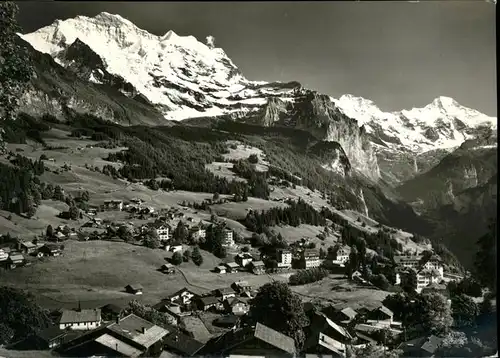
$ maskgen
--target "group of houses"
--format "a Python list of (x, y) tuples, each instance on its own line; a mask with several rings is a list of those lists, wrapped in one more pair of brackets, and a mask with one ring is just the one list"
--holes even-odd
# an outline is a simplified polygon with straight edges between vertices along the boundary
[(50, 243), (36, 243), (25, 241), (19, 241), (13, 246), (5, 246), (0, 249), (0, 265), (7, 269), (13, 269), (32, 264), (28, 257), (56, 257), (62, 254), (63, 248), (61, 245)]
[[(262, 323), (246, 319), (250, 308), (248, 300), (255, 292), (246, 281), (236, 281), (231, 286), (200, 294), (184, 288), (168, 296), (152, 307), (161, 314), (170, 317), (167, 324), (157, 325), (134, 314), (115, 304), (109, 304), (99, 308), (87, 309), (59, 310), (57, 323), (27, 339), (39, 349), (50, 349), (66, 356), (139, 357), (154, 356), (163, 358), (177, 356), (229, 356), (244, 355), (250, 357), (274, 356), (295, 357), (297, 353), (294, 340)], [(305, 312), (309, 319), (309, 324), (305, 329), (305, 341), (302, 353), (346, 358), (348, 347), (362, 347), (368, 344), (386, 344), (385, 340), (392, 338), (404, 338), (401, 322), (395, 321), (393, 312), (383, 305), (370, 308), (332, 305), (320, 309), (309, 302), (303, 304)], [(224, 314), (213, 323), (225, 328), (224, 333), (202, 335), (187, 319), (200, 320), (193, 312), (212, 311)], [(439, 338), (430, 336), (403, 343), (398, 347), (411, 356), (430, 356), (440, 343)], [(143, 293), (142, 285), (133, 284), (126, 287), (130, 292)], [(380, 335), (382, 329), (386, 334)]]
[(395, 256), (394, 261), (397, 267), (396, 276), (396, 285), (401, 285), (402, 283), (410, 273), (416, 274), (417, 280), (417, 291), (419, 292), (429, 285), (441, 283), (444, 279), (444, 268), (442, 260), (438, 255), (402, 255), (400, 256)]

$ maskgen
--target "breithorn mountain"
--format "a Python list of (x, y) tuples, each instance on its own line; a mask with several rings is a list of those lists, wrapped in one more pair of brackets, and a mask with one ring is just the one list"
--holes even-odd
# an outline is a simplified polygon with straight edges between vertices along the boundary
[[(165, 120), (182, 120), (194, 118), (213, 118), (222, 117), (247, 121), (267, 126), (280, 125), (308, 130), (321, 140), (338, 142), (344, 150), (352, 167), (373, 180), (383, 177), (389, 182), (398, 183), (414, 176), (431, 164), (436, 164), (446, 153), (489, 130), (496, 132), (496, 119), (462, 106), (449, 97), (439, 97), (425, 107), (395, 112), (383, 112), (372, 101), (346, 94), (338, 99), (302, 88), (299, 83), (259, 82), (246, 79), (223, 50), (200, 42), (194, 36), (180, 36), (170, 31), (160, 37), (139, 28), (123, 17), (104, 12), (92, 18), (83, 16), (55, 22), (34, 32), (19, 36), (38, 52), (49, 55), (60, 65), (72, 71), (85, 80), (94, 84), (120, 83), (120, 91), (130, 98), (140, 98), (145, 104), (153, 106)], [(30, 105), (44, 102), (44, 108), (60, 100), (46, 93), (38, 95), (32, 90), (28, 101)], [(69, 96), (64, 103), (91, 111), (92, 103), (81, 104), (82, 100)], [(110, 120), (117, 121), (115, 112), (105, 107), (95, 111)], [(340, 169), (338, 157), (333, 163), (325, 163), (325, 167), (346, 174), (347, 165)]]

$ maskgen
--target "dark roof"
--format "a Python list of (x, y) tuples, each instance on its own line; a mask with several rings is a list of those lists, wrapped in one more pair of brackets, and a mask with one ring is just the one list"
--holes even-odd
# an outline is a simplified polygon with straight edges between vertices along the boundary
[(341, 310), (341, 311), (343, 314), (351, 319), (353, 319), (357, 316), (357, 312), (350, 307), (347, 307)]
[(48, 244), (44, 244), (41, 248), (45, 247), (46, 248), (51, 251), (60, 251), (60, 245), (54, 244), (50, 244), (46, 243)]
[(41, 338), (45, 341), (48, 342), (62, 336), (66, 334), (66, 332), (62, 330), (60, 330), (58, 326), (52, 326), (43, 330), (36, 335)]
[(115, 304), (108, 304), (106, 305), (101, 307), (102, 312), (103, 311), (106, 311), (119, 314), (120, 313), (124, 310), (124, 308), (119, 306)]
[(193, 356), (203, 348), (204, 344), (184, 334), (175, 332), (171, 334), (164, 338), (164, 343), (166, 348), (179, 353), (189, 356)]
[(200, 300), (204, 306), (208, 305), (212, 305), (218, 303), (218, 298), (214, 296), (206, 296), (204, 297), (200, 297)]
[(280, 349), (285, 352), (292, 354), (295, 354), (296, 351), (295, 347), (295, 343), (293, 339), (264, 325), (258, 322), (255, 327), (254, 336), (260, 340), (265, 342)]
[(234, 298), (232, 299), (226, 300), (227, 304), (231, 307), (232, 307), (237, 304), (240, 303), (247, 304), (246, 302), (238, 298)]
[(319, 251), (315, 249), (306, 249), (303, 251), (303, 255), (306, 256), (319, 256)]
[(376, 309), (391, 317), (393, 316), (393, 312), (389, 309), (386, 307), (382, 305), (383, 306), (381, 306)]
[(408, 341), (401, 343), (398, 348), (404, 351), (419, 349), (423, 350), (432, 354), (443, 340), (444, 339), (433, 335), (426, 337), (421, 337)]
[(60, 324), (69, 323), (74, 323), (95, 322), (100, 321), (101, 317), (101, 309), (83, 309), (78, 311), (74, 310), (63, 310), (60, 320)]
[(140, 284), (130, 284), (126, 286), (126, 288), (130, 288), (135, 291), (139, 291), (144, 289), (142, 285)]
[(234, 289), (230, 287), (225, 287), (227, 288), (221, 288), (217, 290), (220, 294), (224, 295), (225, 294), (234, 294), (236, 293)]
[[(108, 330), (128, 339), (132, 340), (143, 347), (147, 348), (160, 340), (169, 333), (169, 331), (154, 324), (133, 314), (131, 314), (115, 323), (112, 324), (107, 327)], [(144, 328), (145, 333), (142, 332)]]
[(169, 296), (171, 298), (179, 295), (183, 293), (184, 292), (188, 292), (194, 295), (196, 294), (187, 288), (185, 287), (183, 288), (178, 291), (174, 293)]
[(241, 317), (234, 315), (227, 315), (217, 318), (214, 322), (217, 324), (236, 325), (239, 321)]

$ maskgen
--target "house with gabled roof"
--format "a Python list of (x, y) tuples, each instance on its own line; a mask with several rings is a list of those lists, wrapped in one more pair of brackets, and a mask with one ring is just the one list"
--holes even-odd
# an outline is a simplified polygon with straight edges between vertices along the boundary
[(198, 295), (196, 294), (187, 288), (185, 287), (180, 290), (169, 296), (168, 299), (173, 303), (177, 303), (183, 305), (185, 305), (190, 304), (192, 299)]
[(133, 283), (135, 284), (130, 284), (125, 287), (126, 292), (136, 295), (142, 295), (144, 290), (144, 289), (142, 285), (138, 283)]
[(198, 309), (205, 311), (209, 310), (215, 307), (216, 307), (220, 300), (216, 297), (211, 295), (211, 296), (198, 297), (195, 299)]
[(307, 338), (304, 347), (304, 352), (313, 353), (334, 354), (345, 358), (347, 345), (351, 343), (353, 338), (347, 330), (334, 322), (323, 313), (317, 311), (312, 313), (311, 322), (306, 334)]
[(20, 243), (19, 241), (19, 246), (22, 252), (29, 255), (35, 253), (37, 249), (37, 245), (31, 242), (27, 241), (21, 241)]
[(251, 270), (254, 274), (259, 275), (265, 273), (265, 266), (264, 262), (259, 260), (260, 261), (252, 261), (249, 265), (251, 269)]
[(200, 353), (200, 355), (225, 356), (233, 356), (237, 355), (242, 356), (283, 357), (294, 357), (296, 353), (295, 343), (293, 339), (258, 322), (256, 325), (233, 330), (213, 339), (207, 343), (205, 347)]
[(408, 341), (401, 343), (398, 347), (398, 349), (403, 351), (403, 356), (414, 357), (432, 357), (443, 340), (444, 339), (433, 335), (421, 337)]
[(225, 287), (227, 288), (223, 288), (217, 289), (214, 291), (217, 297), (219, 297), (223, 300), (225, 300), (236, 297), (236, 292), (233, 288), (229, 287)]
[(63, 310), (61, 316), (59, 320), (59, 329), (64, 330), (64, 329), (81, 330), (91, 330), (96, 328), (100, 326), (102, 322), (100, 309), (78, 309), (76, 310)]
[(374, 323), (391, 325), (393, 322), (393, 317), (394, 315), (392, 311), (383, 305), (380, 305), (380, 306), (373, 310), (367, 313), (367, 322), (369, 323), (374, 322)]
[(194, 356), (204, 347), (204, 344), (189, 336), (185, 334), (178, 332), (173, 332), (166, 337), (163, 342), (164, 342), (165, 349), (177, 355), (185, 356), (189, 357)]
[(223, 302), (226, 313), (232, 314), (237, 316), (241, 316), (246, 314), (249, 310), (249, 305), (244, 301), (238, 298), (229, 298), (231, 299), (227, 299)]
[(22, 266), (25, 262), (25, 258), (21, 253), (11, 252), (9, 255), (7, 260), (6, 261), (8, 268), (13, 269), (14, 269), (17, 267)]

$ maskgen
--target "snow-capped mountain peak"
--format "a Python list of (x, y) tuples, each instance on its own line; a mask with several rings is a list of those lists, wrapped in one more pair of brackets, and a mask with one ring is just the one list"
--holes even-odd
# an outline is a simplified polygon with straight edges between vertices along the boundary
[(120, 16), (103, 12), (94, 17), (79, 16), (63, 21), (59, 20), (30, 34), (19, 36), (31, 44), (37, 51), (49, 54), (64, 67), (69, 66), (59, 56), (78, 39), (85, 44), (101, 58), (109, 73), (121, 77), (152, 103), (158, 105), (169, 119), (179, 120), (184, 118), (225, 114), (221, 108), (234, 103), (227, 98), (243, 89), (244, 85), (253, 83), (244, 78), (234, 64), (220, 48), (209, 47), (192, 36), (179, 36), (172, 30), (161, 36), (157, 36), (139, 28), (128, 20)]
[(363, 98), (350, 95), (344, 95), (338, 99), (334, 101), (343, 113), (357, 120), (359, 126), (364, 126), (365, 130), (376, 139), (375, 142), (383, 147), (401, 150), (408, 150), (419, 153), (437, 149), (450, 149), (460, 146), (465, 140), (473, 138), (479, 127), (487, 127), (497, 130), (497, 119), (483, 114), (475, 110), (463, 106), (450, 97), (440, 96), (423, 108), (416, 108), (394, 112), (384, 112), (371, 101)]

